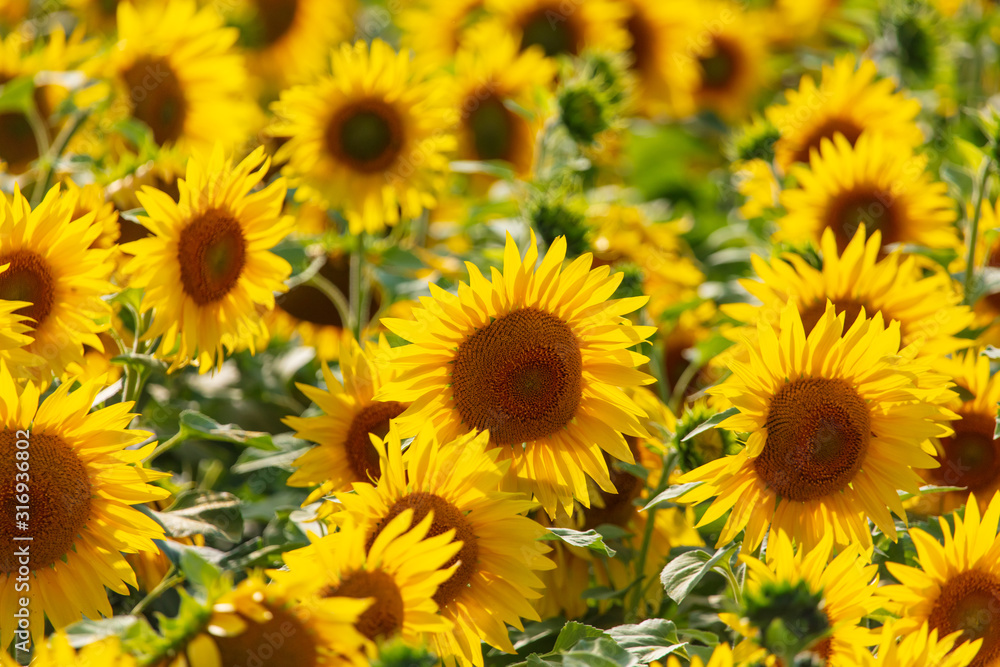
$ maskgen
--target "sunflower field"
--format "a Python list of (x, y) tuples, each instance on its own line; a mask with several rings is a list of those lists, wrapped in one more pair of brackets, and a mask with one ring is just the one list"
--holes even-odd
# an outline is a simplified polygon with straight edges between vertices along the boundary
[(1000, 667), (1000, 8), (986, 0), (0, 0), (0, 667)]

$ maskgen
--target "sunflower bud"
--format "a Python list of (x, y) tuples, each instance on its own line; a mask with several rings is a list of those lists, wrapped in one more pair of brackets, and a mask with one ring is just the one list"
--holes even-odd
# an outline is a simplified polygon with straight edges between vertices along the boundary
[(806, 580), (793, 583), (782, 581), (764, 584), (759, 590), (747, 592), (744, 614), (750, 624), (760, 631), (760, 644), (775, 655), (791, 658), (807, 650), (827, 635), (830, 630), (829, 620), (821, 608), (823, 592), (812, 593)]
[(545, 196), (530, 205), (529, 218), (532, 226), (549, 246), (558, 236), (565, 236), (567, 243), (567, 255), (577, 256), (590, 250), (589, 237), (590, 232), (583, 205), (567, 196)]
[(711, 428), (704, 430), (688, 440), (684, 441), (688, 434), (715, 415), (716, 411), (709, 407), (703, 401), (686, 408), (677, 425), (676, 440), (680, 469), (687, 472), (724, 456), (735, 453), (739, 448), (731, 431), (723, 429)]

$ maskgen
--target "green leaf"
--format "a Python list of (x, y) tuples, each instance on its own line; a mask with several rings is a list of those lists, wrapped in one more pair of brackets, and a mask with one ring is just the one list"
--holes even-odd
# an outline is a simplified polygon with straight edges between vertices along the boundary
[(295, 467), (291, 464), (301, 456), (313, 448), (311, 447), (304, 447), (302, 448), (289, 451), (284, 451), (274, 454), (258, 458), (251, 459), (234, 464), (231, 468), (232, 472), (238, 474), (246, 474), (255, 471), (268, 468), (278, 468), (285, 470), (292, 471)]
[(591, 639), (603, 636), (605, 633), (601, 629), (574, 621), (569, 621), (563, 628), (559, 634), (553, 647), (552, 653), (564, 651), (573, 647), (580, 641), (586, 639)]
[(8, 112), (12, 111), (26, 113), (35, 106), (33, 96), (35, 88), (33, 76), (23, 76), (12, 79), (0, 87), (0, 112)]
[(273, 442), (270, 434), (265, 432), (246, 431), (233, 424), (222, 425), (206, 415), (193, 410), (184, 410), (180, 416), (180, 427), (186, 438), (196, 437), (203, 439), (226, 442), (268, 450), (277, 450), (278, 448)]
[(740, 543), (734, 543), (711, 554), (707, 550), (697, 549), (683, 553), (671, 560), (661, 572), (660, 579), (668, 596), (677, 603), (681, 602), (701, 580), (710, 571), (731, 551), (740, 547)]
[(85, 619), (74, 623), (63, 630), (71, 646), (79, 648), (112, 636), (122, 636), (129, 628), (140, 620), (139, 616), (125, 615), (95, 620)]
[(672, 485), (649, 501), (640, 511), (646, 511), (652, 508), (666, 504), (670, 501), (681, 496), (703, 484), (705, 482), (699, 481), (684, 484)]
[(706, 631), (690, 628), (677, 628), (678, 636), (686, 639), (698, 641), (709, 646), (715, 646), (720, 643), (720, 639), (716, 634)]
[(693, 438), (703, 432), (713, 428), (729, 417), (739, 413), (739, 409), (734, 407), (720, 413), (717, 413), (707, 420), (703, 422), (689, 432), (681, 441), (685, 442)]
[(682, 650), (687, 643), (679, 641), (675, 624), (671, 621), (663, 619), (649, 619), (638, 624), (622, 625), (609, 629), (606, 633), (622, 647), (634, 655), (643, 663), (647, 663), (661, 659), (667, 655)]
[(585, 531), (579, 531), (563, 528), (549, 528), (550, 534), (542, 538), (548, 540), (559, 539), (573, 546), (582, 547), (605, 554), (609, 557), (614, 557), (616, 552), (604, 543), (602, 535), (593, 529)]
[(219, 580), (221, 573), (217, 566), (209, 561), (193, 550), (188, 550), (181, 557), (179, 568), (189, 582), (197, 588), (206, 592), (212, 590), (214, 584)]
[(226, 492), (207, 492), (191, 489), (178, 494), (173, 504), (159, 516), (168, 515), (173, 518), (181, 518), (209, 525), (214, 533), (231, 542), (237, 542), (242, 538), (243, 528), (243, 519), (240, 510), (241, 500), (233, 494)]
[(571, 649), (562, 653), (562, 667), (632, 667), (639, 664), (639, 660), (631, 653), (620, 646), (610, 637), (603, 636), (592, 639), (585, 639), (580, 641)]

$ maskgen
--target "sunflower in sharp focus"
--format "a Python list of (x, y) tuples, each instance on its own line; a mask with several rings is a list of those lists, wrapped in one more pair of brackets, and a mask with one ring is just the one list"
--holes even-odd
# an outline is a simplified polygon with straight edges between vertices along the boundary
[[(275, 308), (264, 315), (264, 326), (268, 339), (289, 340), (298, 335), (303, 345), (315, 348), (318, 360), (327, 362), (340, 358), (345, 329), (340, 312), (327, 295), (313, 285), (299, 284), (275, 298)], [(317, 274), (328, 281), (343, 294), (349, 294), (350, 282), (350, 257), (347, 252), (329, 254), (327, 260), (320, 268)], [(367, 317), (369, 324), (362, 336), (374, 334), (377, 329), (378, 315), (384, 305), (380, 287), (376, 283), (371, 291)]]
[(30, 318), (30, 331), (24, 332), (34, 340), (25, 350), (41, 358), (45, 364), (31, 368), (29, 375), (37, 381), (46, 381), (50, 375), (61, 376), (71, 364), (83, 361), (84, 344), (102, 350), (98, 334), (107, 329), (111, 308), (101, 297), (115, 293), (116, 289), (108, 280), (112, 269), (109, 250), (91, 247), (102, 233), (92, 212), (72, 221), (71, 213), (60, 204), (59, 186), (53, 187), (33, 211), (16, 186), (11, 204), (5, 198), (0, 204), (0, 266), (7, 265), (7, 269), (0, 275), (0, 302), (9, 301), (29, 302), (30, 306), (20, 307), (14, 313)]
[(118, 44), (110, 51), (109, 62), (95, 61), (94, 68), (101, 75), (111, 71), (116, 94), (108, 110), (89, 131), (97, 145), (104, 145), (100, 132), (129, 115), (148, 126), (157, 146), (175, 145), (190, 157), (195, 151), (209, 152), (218, 142), (229, 149), (244, 141), (257, 121), (257, 111), (247, 93), (247, 76), (243, 58), (232, 48), (238, 36), (237, 29), (224, 27), (220, 16), (212, 7), (198, 8), (193, 0), (175, 0), (165, 4), (153, 3), (137, 7), (129, 3), (118, 5)]
[[(974, 343), (969, 339), (958, 338), (957, 334), (973, 323), (973, 316), (969, 308), (961, 304), (961, 297), (950, 275), (941, 269), (925, 277), (914, 256), (902, 256), (898, 251), (879, 259), (882, 246), (881, 232), (876, 229), (866, 241), (866, 229), (863, 223), (842, 253), (838, 252), (835, 234), (830, 228), (824, 229), (821, 244), (823, 263), (822, 269), (813, 268), (802, 256), (791, 253), (767, 262), (755, 254), (751, 261), (760, 280), (741, 280), (740, 284), (762, 303), (758, 306), (743, 303), (722, 305), (721, 311), (744, 325), (727, 335), (738, 341), (744, 336), (752, 339), (758, 319), (777, 322), (784, 307), (791, 302), (796, 303), (807, 336), (826, 311), (827, 301), (832, 301), (838, 314), (844, 312), (846, 326), (851, 326), (862, 310), (869, 315), (880, 312), (886, 322), (899, 321), (902, 347), (911, 346), (909, 353), (930, 357), (949, 354)], [(740, 349), (731, 349), (729, 353), (739, 355)]]
[(818, 242), (824, 229), (832, 229), (836, 236), (838, 248), (844, 249), (862, 223), (870, 233), (880, 229), (883, 244), (903, 243), (935, 248), (955, 248), (960, 246), (954, 223), (958, 214), (943, 182), (934, 181), (926, 171), (927, 157), (914, 154), (909, 148), (878, 134), (865, 132), (853, 146), (843, 134), (837, 133), (832, 140), (822, 138), (819, 152), (812, 152), (809, 167), (799, 166), (792, 169), (798, 185), (782, 192), (780, 198), (788, 213), (778, 221), (779, 229), (773, 240), (786, 240), (793, 243)]
[(887, 140), (912, 149), (923, 143), (923, 134), (914, 121), (920, 110), (920, 101), (906, 97), (895, 89), (895, 82), (888, 78), (877, 80), (877, 67), (873, 61), (864, 58), (858, 65), (855, 55), (850, 54), (838, 58), (833, 65), (824, 65), (819, 85), (808, 75), (802, 77), (798, 90), (785, 90), (786, 104), (770, 106), (766, 111), (767, 117), (782, 134), (775, 146), (777, 166), (786, 171), (795, 162), (809, 163), (811, 150), (820, 150), (822, 138), (833, 139), (838, 132), (853, 146), (865, 131), (881, 133)]
[(1000, 493), (993, 496), (982, 515), (976, 497), (970, 493), (963, 518), (956, 517), (954, 531), (944, 517), (939, 517), (943, 538), (943, 544), (926, 532), (917, 528), (911, 529), (910, 534), (917, 551), (918, 568), (892, 562), (886, 562), (889, 571), (901, 584), (881, 587), (878, 592), (885, 597), (886, 607), (902, 616), (894, 625), (901, 636), (916, 631), (925, 623), (942, 637), (961, 631), (960, 641), (983, 640), (974, 660), (970, 664), (976, 667), (995, 667), (1000, 664), (1000, 619), (997, 614), (1000, 603), (1000, 538), (997, 531), (1000, 518)]
[(366, 531), (349, 520), (337, 532), (317, 540), (307, 547), (283, 554), (287, 571), (276, 570), (268, 572), (276, 582), (301, 581), (320, 582), (319, 595), (324, 598), (348, 598), (373, 601), (354, 623), (358, 633), (372, 642), (400, 637), (413, 646), (425, 638), (451, 629), (451, 623), (437, 613), (438, 607), (435, 596), (440, 586), (452, 577), (459, 566), (456, 556), (464, 544), (455, 538), (454, 529), (427, 537), (435, 518), (430, 512), (416, 525), (412, 525), (415, 509), (407, 509), (387, 523), (374, 539), (369, 540)]
[(1000, 375), (991, 373), (990, 359), (974, 350), (942, 363), (941, 369), (949, 371), (954, 383), (968, 395), (967, 401), (957, 397), (947, 406), (961, 418), (951, 424), (955, 434), (940, 439), (937, 445), (937, 456), (941, 464), (938, 468), (923, 471), (924, 477), (933, 485), (963, 487), (967, 490), (923, 495), (915, 509), (943, 514), (953, 511), (965, 503), (970, 492), (980, 499), (981, 509), (985, 511), (988, 500), (1000, 490), (1000, 440), (993, 438), (996, 427), (997, 406), (1000, 402)]
[[(503, 160), (509, 163), (520, 178), (528, 177), (532, 170), (537, 137), (545, 121), (545, 110), (538, 102), (538, 92), (546, 89), (556, 72), (552, 62), (544, 58), (540, 49), (520, 50), (514, 39), (495, 24), (487, 23), (470, 30), (455, 58), (456, 98), (460, 119), (458, 134), (458, 158), (478, 161)], [(509, 107), (513, 102), (525, 111), (514, 111)], [(531, 114), (533, 118), (525, 117), (524, 112)]]
[(264, 667), (294, 666), (329, 667), (359, 666), (367, 664), (359, 648), (367, 645), (368, 640), (355, 630), (355, 624), (371, 603), (371, 599), (355, 599), (349, 596), (325, 598), (319, 596), (322, 581), (272, 581), (269, 585), (259, 573), (252, 573), (247, 579), (214, 600), (211, 610), (204, 620), (177, 644), (167, 661), (156, 667), (213, 667), (250, 664), (252, 659)]
[(377, 346), (367, 343), (364, 351), (349, 335), (345, 335), (340, 362), (341, 383), (325, 364), (322, 369), (326, 390), (298, 383), (297, 387), (325, 413), (314, 417), (288, 417), (282, 421), (297, 432), (295, 436), (319, 445), (292, 462), (298, 469), (287, 479), (290, 486), (327, 484), (334, 491), (346, 491), (353, 482), (377, 481), (379, 476), (379, 455), (369, 439), (370, 433), (382, 439), (388, 434), (391, 420), (399, 416), (406, 408), (407, 404), (391, 401), (385, 402), (372, 399), (391, 375), (390, 350), (387, 342), (383, 336)]
[(123, 267), (132, 287), (145, 288), (141, 311), (155, 310), (153, 321), (145, 335), (148, 340), (161, 336), (160, 355), (171, 360), (171, 370), (197, 359), (201, 374), (221, 365), (226, 351), (249, 344), (262, 333), (256, 308), (274, 308), (274, 292), (285, 291), (283, 281), (291, 272), (290, 264), (269, 251), (292, 230), (293, 219), (281, 215), (286, 188), (282, 178), (253, 193), (269, 168), (262, 148), (258, 148), (235, 167), (218, 146), (207, 160), (201, 157), (188, 162), (186, 179), (180, 182), (180, 197), (178, 203), (162, 192), (147, 187), (138, 195), (147, 214), (139, 219), (154, 235), (122, 246), (122, 251), (135, 256)]
[(248, 67), (252, 73), (262, 77), (272, 86), (309, 81), (322, 73), (325, 61), (331, 48), (353, 37), (355, 30), (353, 19), (358, 4), (353, 0), (341, 0), (334, 2), (326, 0), (241, 0), (230, 5), (226, 12), (230, 23), (240, 27), (239, 44), (246, 49)]
[(540, 46), (548, 58), (563, 55), (579, 55), (586, 49), (619, 52), (626, 50), (630, 41), (623, 27), (626, 11), (619, 3), (608, 0), (594, 0), (567, 3), (560, 0), (486, 0), (487, 11), (498, 20), (505, 30), (519, 40), (522, 51), (534, 46)]
[(454, 629), (432, 636), (438, 656), (457, 655), (479, 667), (483, 665), (481, 641), (513, 654), (505, 623), (522, 630), (521, 617), (539, 620), (529, 601), (541, 595), (534, 590), (543, 586), (536, 573), (554, 566), (544, 555), (549, 549), (539, 540), (546, 532), (539, 524), (521, 515), (534, 504), (522, 495), (496, 491), (508, 464), (497, 464), (497, 450), (485, 451), (488, 434), (468, 434), (440, 444), (429, 429), (422, 430), (411, 443), (405, 455), (401, 451), (400, 433), (394, 426), (385, 441), (380, 441), (381, 470), (379, 484), (355, 483), (353, 493), (336, 494), (344, 509), (337, 517), (350, 517), (365, 529), (367, 544), (373, 545), (395, 517), (410, 509), (414, 510), (413, 521), (420, 522), (433, 511), (433, 520), (428, 535), (433, 536), (454, 530), (453, 540), (463, 542), (460, 551), (444, 567), (460, 564), (451, 576), (439, 586), (433, 597), (442, 616), (454, 624)]
[[(68, 383), (63, 383), (39, 405), (40, 387), (28, 381), (20, 390), (5, 364), (0, 363), (0, 476), (5, 483), (0, 504), (7, 519), (0, 535), (5, 547), (0, 560), (0, 606), (13, 611), (21, 597), (30, 598), (30, 632), (37, 640), (43, 636), (44, 616), (58, 629), (86, 617), (95, 620), (112, 614), (105, 586), (125, 596), (137, 580), (120, 552), (156, 551), (153, 540), (164, 536), (161, 526), (130, 506), (168, 496), (168, 492), (149, 483), (168, 475), (143, 468), (141, 462), (152, 452), (155, 442), (137, 449), (129, 448), (144, 440), (149, 433), (125, 429), (135, 415), (129, 413), (132, 403), (119, 403), (88, 414), (96, 396), (105, 385), (92, 380), (70, 394)], [(15, 529), (16, 494), (15, 482), (25, 482), (14, 454), (27, 450), (30, 464), (31, 511), (26, 534)], [(23, 544), (17, 536), (31, 534), (28, 594), (16, 581), (23, 573), (24, 560), (14, 554)], [(0, 641), (8, 647), (18, 623), (12, 611), (0, 621)]]
[(478, 23), (486, 15), (483, 11), (484, 0), (425, 0), (406, 8), (400, 13), (396, 21), (401, 30), (400, 43), (402, 48), (412, 50), (417, 58), (433, 67), (445, 67), (452, 61), (462, 44), (466, 31)]
[(961, 631), (942, 636), (936, 629), (931, 629), (926, 622), (916, 631), (901, 632), (896, 623), (890, 622), (882, 627), (880, 642), (874, 657), (868, 650), (858, 650), (858, 660), (853, 664), (863, 667), (926, 667), (930, 665), (937, 667), (966, 667), (972, 664), (983, 640), (968, 642), (961, 639)]
[[(28, 302), (0, 299), (0, 360), (8, 366), (16, 377), (29, 377), (32, 372), (28, 369), (43, 364), (43, 359), (27, 351), (26, 347), (31, 344), (33, 339), (28, 335), (32, 329), (30, 321), (27, 316), (17, 312), (26, 308), (30, 308), (32, 304)], [(10, 264), (0, 264), (0, 286), (4, 280), (4, 272), (10, 268)]]
[(875, 595), (878, 566), (869, 564), (866, 556), (856, 544), (840, 552), (831, 560), (833, 541), (828, 533), (814, 549), (794, 548), (787, 533), (779, 531), (776, 539), (768, 544), (766, 562), (745, 555), (740, 558), (747, 565), (749, 577), (744, 592), (745, 602), (742, 619), (730, 614), (719, 614), (730, 627), (749, 628), (752, 635), (736, 647), (734, 657), (738, 660), (760, 658), (760, 643), (768, 644), (770, 638), (766, 631), (771, 620), (779, 618), (783, 621), (798, 619), (800, 635), (826, 634), (806, 649), (820, 660), (820, 664), (832, 667), (851, 667), (855, 665), (857, 648), (875, 644), (878, 637), (860, 623), (865, 617), (880, 608), (882, 603)]
[(284, 90), (279, 101), (271, 106), (279, 118), (270, 130), (276, 136), (289, 138), (276, 153), (277, 161), (288, 161), (282, 171), (297, 186), (296, 198), (301, 201), (312, 200), (343, 210), (353, 235), (366, 231), (374, 233), (405, 218), (417, 218), (423, 209), (435, 207), (437, 194), (443, 189), (448, 163), (445, 154), (456, 146), (450, 130), (456, 114), (448, 108), (450, 81), (442, 76), (429, 77), (412, 63), (407, 52), (398, 53), (382, 40), (345, 45), (332, 54), (332, 74), (311, 85)]
[(653, 379), (634, 368), (648, 359), (629, 350), (654, 332), (654, 328), (635, 326), (623, 316), (642, 306), (647, 297), (608, 300), (620, 284), (622, 273), (611, 276), (607, 265), (591, 270), (591, 254), (582, 255), (562, 270), (566, 249), (565, 237), (557, 237), (536, 269), (538, 254), (534, 233), (523, 261), (511, 236), (507, 236), (502, 273), (493, 267), (490, 282), (469, 262), (471, 285), (460, 282), (456, 296), (430, 283), (431, 294), (414, 313), (415, 321), (384, 318), (382, 324), (413, 344), (392, 350), (400, 374), (376, 395), (377, 400), (413, 403), (398, 420), (406, 435), (413, 435), (426, 423), (432, 424), (444, 442), (470, 431), (489, 430), (491, 447), (499, 448), (501, 459), (513, 459), (506, 486), (534, 494), (552, 517), (558, 503), (571, 512), (574, 497), (589, 506), (588, 476), (604, 491), (614, 492), (602, 451), (630, 463), (634, 460), (623, 436), (647, 436), (638, 420), (643, 412), (619, 388), (650, 383)]
[(727, 120), (739, 119), (745, 116), (754, 98), (764, 84), (767, 47), (763, 23), (758, 13), (745, 11), (738, 3), (712, 0), (698, 3), (696, 9), (684, 10), (690, 12), (688, 28), (697, 37), (689, 37), (685, 45), (696, 62), (698, 81), (695, 91), (695, 100), (699, 108), (711, 110)]
[(938, 464), (923, 448), (930, 438), (952, 434), (943, 422), (955, 416), (937, 404), (947, 397), (947, 380), (920, 363), (899, 358), (899, 323), (885, 324), (880, 312), (869, 319), (860, 316), (846, 332), (844, 314), (837, 315), (832, 302), (807, 338), (799, 312), (792, 303), (782, 311), (777, 331), (765, 320), (758, 321), (757, 342), (746, 341), (750, 362), (729, 361), (732, 377), (707, 392), (731, 401), (741, 411), (722, 422), (719, 427), (749, 434), (745, 448), (738, 454), (713, 461), (683, 476), (680, 482), (703, 482), (682, 498), (687, 503), (715, 498), (699, 525), (709, 524), (732, 509), (718, 540), (719, 546), (731, 542), (741, 530), (746, 530), (745, 543), (750, 551), (757, 549), (769, 527), (772, 536), (781, 529), (809, 549), (831, 532), (838, 548), (856, 542), (868, 548), (872, 545), (868, 519), (894, 541), (897, 533), (891, 512), (905, 519), (905, 512), (896, 489), (917, 493), (921, 480), (912, 468), (932, 468)]

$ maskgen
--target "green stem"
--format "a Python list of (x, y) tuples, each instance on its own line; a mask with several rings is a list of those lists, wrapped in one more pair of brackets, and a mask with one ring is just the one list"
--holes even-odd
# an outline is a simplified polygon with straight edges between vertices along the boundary
[(332, 283), (320, 274), (317, 273), (304, 283), (319, 290), (331, 301), (337, 310), (341, 320), (346, 328), (354, 329), (352, 310), (351, 312), (350, 304), (341, 291)]
[(727, 562), (725, 565), (720, 571), (726, 579), (733, 591), (735, 601), (740, 608), (742, 608), (743, 601), (741, 587), (735, 575)]
[(353, 332), (356, 340), (361, 341), (362, 331), (364, 327), (364, 300), (362, 296), (364, 278), (363, 274), (364, 268), (365, 236), (363, 232), (357, 236), (357, 243), (350, 256), (350, 304), (355, 314)]
[(184, 580), (186, 576), (182, 573), (176, 573), (173, 565), (158, 585), (145, 596), (130, 612), (131, 615), (136, 615), (143, 612), (147, 607), (161, 595), (178, 583)]
[(186, 435), (183, 430), (179, 431), (165, 442), (159, 444), (145, 460), (144, 462), (147, 466), (161, 454), (169, 450), (186, 439)]
[[(655, 515), (658, 508), (654, 507), (647, 511), (646, 523), (640, 548), (635, 564), (635, 571), (637, 578), (641, 580), (645, 577), (645, 565), (655, 528)], [(626, 606), (626, 613), (631, 621), (638, 620), (639, 610), (647, 587), (641, 583), (635, 587), (632, 604)], [(666, 489), (669, 484), (669, 468), (664, 467), (656, 488), (650, 497), (654, 497)]]
[(967, 305), (971, 305), (970, 299), (975, 273), (975, 258), (983, 200), (985, 196), (986, 182), (989, 176), (992, 159), (986, 156), (978, 171), (977, 178), (973, 185), (973, 198), (975, 202), (974, 213), (968, 235), (968, 247), (967, 264), (964, 279), (964, 301)]
[(47, 182), (50, 177), (52, 166), (48, 133), (44, 121), (41, 117), (35, 104), (31, 102), (25, 112), (25, 116), (34, 135), (43, 171), (44, 177), (37, 180), (33, 190), (30, 204), (33, 209), (43, 200), (47, 187)]
[(36, 185), (43, 194), (49, 189), (56, 160), (63, 154), (69, 142), (91, 113), (87, 110), (74, 113), (56, 137), (47, 152), (48, 156), (43, 165), (43, 172)]

